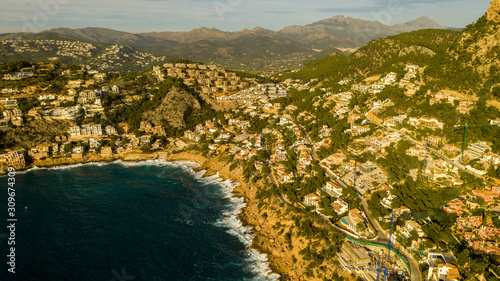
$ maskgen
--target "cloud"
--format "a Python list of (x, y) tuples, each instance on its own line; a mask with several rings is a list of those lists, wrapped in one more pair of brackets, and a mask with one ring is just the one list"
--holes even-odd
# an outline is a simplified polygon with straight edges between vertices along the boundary
[(371, 5), (372, 6), (354, 7), (346, 7), (326, 8), (322, 8), (316, 9), (314, 10), (318, 12), (329, 13), (363, 13), (373, 11), (378, 9), (379, 7)]
[(294, 11), (281, 11), (277, 10), (279, 11), (273, 10), (269, 10), (265, 11), (265, 13), (272, 14), (286, 15), (295, 14), (298, 12)]
[[(462, 27), (480, 17), (486, 10), (491, 0), (367, 0), (363, 1), (341, 0), (311, 0), (307, 1), (289, 0), (134, 0), (89, 0), (85, 1), (69, 0), (67, 4), (60, 5), (56, 14), (49, 17), (46, 26), (55, 27), (75, 27), (98, 26), (135, 32), (160, 31), (173, 30), (171, 31), (188, 30), (204, 26), (230, 31), (259, 26), (270, 29), (277, 30), (289, 25), (299, 25), (312, 23), (334, 15), (340, 14), (374, 21), (373, 13), (387, 11), (392, 3), (399, 3), (403, 9), (401, 13), (392, 15), (391, 24), (412, 20), (422, 15), (426, 15), (444, 25)], [(0, 30), (20, 31), (24, 19), (32, 20), (35, 15), (45, 12), (40, 4), (49, 1), (29, 1), (7, 1), (10, 5), (3, 5), (0, 17), (2, 21)]]

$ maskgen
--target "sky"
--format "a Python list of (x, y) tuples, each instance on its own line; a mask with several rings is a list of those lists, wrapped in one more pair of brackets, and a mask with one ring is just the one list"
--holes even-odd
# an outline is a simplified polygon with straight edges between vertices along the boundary
[(236, 31), (246, 28), (251, 29), (258, 26), (277, 31), (288, 25), (305, 25), (337, 15), (349, 16), (391, 25), (407, 22), (422, 16), (427, 16), (444, 26), (453, 27), (463, 27), (474, 22), (486, 12), (491, 0), (324, 0), (308, 0), (304, 1), (290, 0), (0, 0), (0, 33), (15, 32), (36, 32), (59, 27), (79, 28), (88, 27), (101, 27), (130, 32), (186, 31), (201, 27), (215, 28), (226, 31)]

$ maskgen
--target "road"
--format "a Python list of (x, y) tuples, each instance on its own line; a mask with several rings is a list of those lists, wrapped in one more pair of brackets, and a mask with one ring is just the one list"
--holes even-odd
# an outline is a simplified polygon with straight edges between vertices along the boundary
[(268, 176), (281, 202), (290, 206), (294, 208), (296, 208), (296, 206), (295, 206), (288, 201), (284, 196), (284, 195), (279, 192), (279, 185), (275, 179), (271, 168), (268, 161), (269, 157), (269, 154), (267, 150), (266, 139), (262, 137), (262, 144), (266, 157), (266, 161), (265, 159), (264, 163), (269, 171)]
[[(379, 224), (377, 220), (373, 219), (367, 205), (365, 200), (360, 194), (356, 193), (366, 215), (370, 223), (373, 227), (376, 230), (377, 234), (374, 238), (370, 239), (372, 243), (381, 245), (388, 246), (389, 239), (385, 232)], [(419, 268), (418, 262), (414, 259), (412, 255), (395, 243), (391, 243), (391, 248), (398, 252), (401, 256), (407, 260), (410, 266), (411, 270), (411, 281), (421, 281), (421, 272)], [(303, 128), (299, 125), (298, 125), (304, 135), (307, 142), (311, 148), (313, 161), (318, 165), (323, 168), (326, 174), (332, 178), (336, 180), (337, 176), (327, 169), (321, 166), (316, 156), (316, 152), (314, 147), (311, 141)], [(352, 234), (347, 235), (345, 231), (340, 232), (345, 236), (352, 237)], [(341, 182), (335, 180), (340, 186), (347, 187)]]
[(408, 135), (404, 134), (402, 134), (397, 130), (390, 127), (381, 125), (376, 123), (368, 118), (368, 114), (367, 113), (366, 117), (368, 120), (389, 131), (396, 132), (402, 135), (405, 139), (409, 141), (415, 145), (422, 148), (426, 148), (430, 151), (434, 153), (436, 155), (441, 159), (445, 161), (451, 165), (456, 167), (461, 170), (469, 173), (473, 175), (478, 178), (485, 180), (486, 183), (496, 186), (498, 186), (495, 182), (491, 182), (480, 176), (476, 174), (472, 173), (470, 173), (464, 165), (462, 165), (456, 160), (449, 159), (449, 158), (442, 154), (438, 151), (432, 148), (422, 144), (414, 139)]
[[(421, 281), (421, 272), (419, 268), (418, 262), (414, 259), (412, 254), (408, 252), (402, 247), (397, 243), (391, 242), (391, 248), (402, 255), (408, 262), (410, 266), (411, 270), (411, 281), (416, 280)], [(387, 235), (383, 229), (380, 225), (377, 220), (371, 219), (372, 217), (365, 200), (362, 197), (361, 204), (373, 227), (376, 229), (377, 234), (376, 238), (370, 240), (377, 244), (388, 245), (389, 240)]]

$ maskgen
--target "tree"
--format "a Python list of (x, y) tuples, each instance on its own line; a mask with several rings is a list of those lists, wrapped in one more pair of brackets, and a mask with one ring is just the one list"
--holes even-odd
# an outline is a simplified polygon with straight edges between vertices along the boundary
[(270, 171), (268, 167), (266, 167), (268, 166), (264, 164), (262, 167), (262, 173), (266, 175), (270, 173)]
[(416, 240), (418, 240), (419, 236), (417, 232), (414, 230), (413, 229), (410, 233), (410, 235), (409, 239), (413, 241)]
[(71, 143), (67, 143), (64, 147), (64, 152), (68, 153), (72, 151), (73, 147), (73, 143), (69, 142)]
[(256, 172), (254, 164), (255, 164), (255, 156), (251, 157), (247, 164), (246, 168), (244, 170), (244, 175), (246, 179), (248, 179)]
[(152, 148), (151, 144), (144, 144), (146, 145), (142, 146), (141, 150), (145, 153), (150, 153)]
[(493, 97), (498, 99), (499, 97), (500, 99), (500, 86), (497, 86), (492, 89), (492, 93)]
[(361, 222), (360, 222), (356, 225), (356, 229), (357, 233), (363, 233), (365, 230), (364, 224)]

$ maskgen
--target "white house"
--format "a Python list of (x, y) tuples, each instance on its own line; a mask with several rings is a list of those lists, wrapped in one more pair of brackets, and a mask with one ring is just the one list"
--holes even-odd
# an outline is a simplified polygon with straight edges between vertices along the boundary
[(411, 232), (414, 231), (418, 234), (419, 237), (423, 237), (425, 235), (420, 225), (414, 221), (406, 221), (405, 224), (405, 226), (402, 230), (403, 234), (404, 234), (408, 237), (409, 237)]
[(312, 193), (310, 194), (305, 196), (304, 203), (305, 204), (309, 206), (315, 206), (313, 207), (317, 208), (319, 207), (320, 197), (317, 195)]
[(492, 153), (485, 153), (483, 156), (483, 161), (488, 164), (491, 165), (500, 165), (500, 156), (496, 154)]
[(336, 196), (339, 197), (342, 195), (342, 187), (338, 185), (332, 181), (328, 181), (325, 188), (327, 192), (332, 193)]
[(338, 199), (330, 205), (335, 212), (339, 215), (340, 215), (348, 211), (349, 209), (348, 203), (343, 200), (340, 198)]

